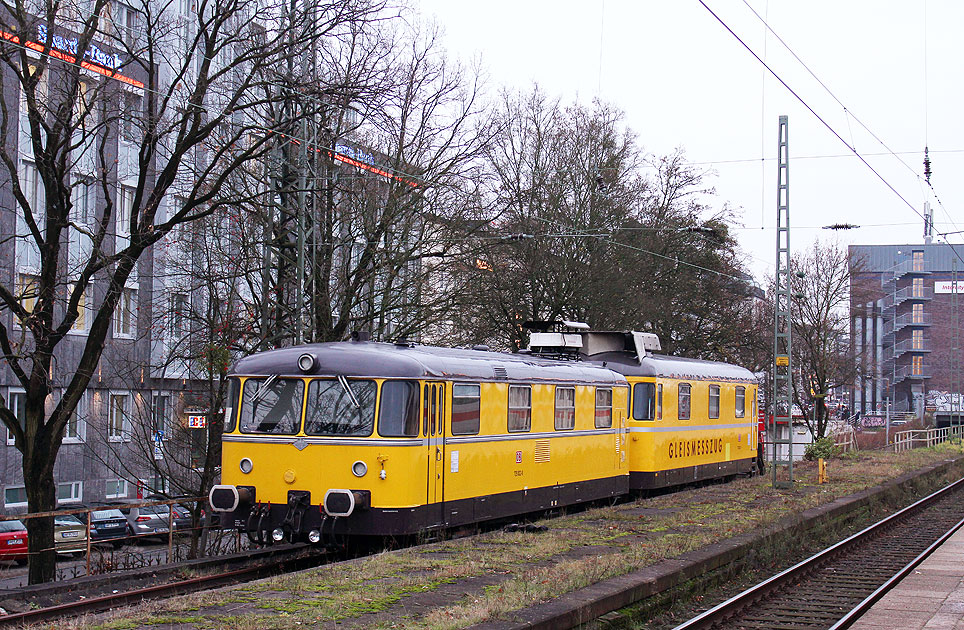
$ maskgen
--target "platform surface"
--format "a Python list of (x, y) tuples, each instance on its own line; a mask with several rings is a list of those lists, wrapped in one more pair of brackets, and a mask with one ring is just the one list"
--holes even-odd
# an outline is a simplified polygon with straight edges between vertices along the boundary
[(852, 630), (964, 630), (964, 527), (953, 535), (909, 575), (890, 591), (851, 627)]

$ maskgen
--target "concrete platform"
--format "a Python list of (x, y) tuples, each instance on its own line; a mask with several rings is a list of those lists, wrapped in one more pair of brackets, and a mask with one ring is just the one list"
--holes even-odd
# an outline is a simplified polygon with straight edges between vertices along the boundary
[(962, 528), (889, 592), (852, 626), (851, 630), (964, 630), (964, 528)]

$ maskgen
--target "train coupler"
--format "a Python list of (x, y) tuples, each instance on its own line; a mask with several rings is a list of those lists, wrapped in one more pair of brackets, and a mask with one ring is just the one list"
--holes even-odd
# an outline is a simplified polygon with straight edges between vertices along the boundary
[(272, 532), (272, 538), (277, 542), (276, 531), (281, 530), (282, 538), (292, 542), (301, 534), (303, 524), (304, 516), (310, 504), (310, 492), (306, 491), (289, 491), (288, 496), (287, 511), (281, 525)]
[(267, 544), (271, 544), (272, 540), (268, 534), (267, 527), (270, 523), (271, 502), (263, 503), (258, 502), (250, 511), (247, 518), (245, 529), (250, 542), (258, 546), (263, 546)]

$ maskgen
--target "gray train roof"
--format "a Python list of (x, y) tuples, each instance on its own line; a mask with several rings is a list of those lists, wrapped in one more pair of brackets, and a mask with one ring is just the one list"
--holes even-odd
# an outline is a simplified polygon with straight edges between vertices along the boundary
[(592, 355), (587, 359), (627, 376), (658, 376), (687, 379), (750, 382), (754, 383), (758, 380), (750, 371), (742, 367), (722, 362), (652, 354), (647, 354), (640, 362), (634, 354), (626, 352), (605, 352)]
[(314, 354), (319, 368), (311, 374), (357, 377), (465, 379), (484, 381), (498, 380), (507, 381), (582, 382), (621, 384), (626, 382), (619, 374), (593, 363), (550, 360), (527, 354), (510, 354), (483, 350), (455, 349), (418, 345), (408, 346), (385, 343), (348, 341), (312, 344), (263, 352), (240, 359), (232, 373), (240, 375), (277, 374), (291, 376), (306, 376), (297, 368), (297, 358), (308, 351)]

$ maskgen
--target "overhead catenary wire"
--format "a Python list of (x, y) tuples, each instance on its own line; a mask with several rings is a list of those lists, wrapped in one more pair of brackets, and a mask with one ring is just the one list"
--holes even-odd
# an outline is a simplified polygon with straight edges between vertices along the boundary
[[(769, 73), (808, 111), (839, 141), (851, 151), (879, 180), (915, 214), (923, 220), (925, 216), (899, 192), (882, 174), (869, 163), (865, 157), (845, 140), (836, 129), (814, 110), (808, 102), (801, 96), (729, 26), (723, 19), (708, 6), (704, 0), (699, 0), (700, 4), (762, 65), (766, 68)], [(964, 262), (963, 258), (954, 245), (945, 239), (957, 258)], [(881, 140), (882, 145), (889, 149)]]

